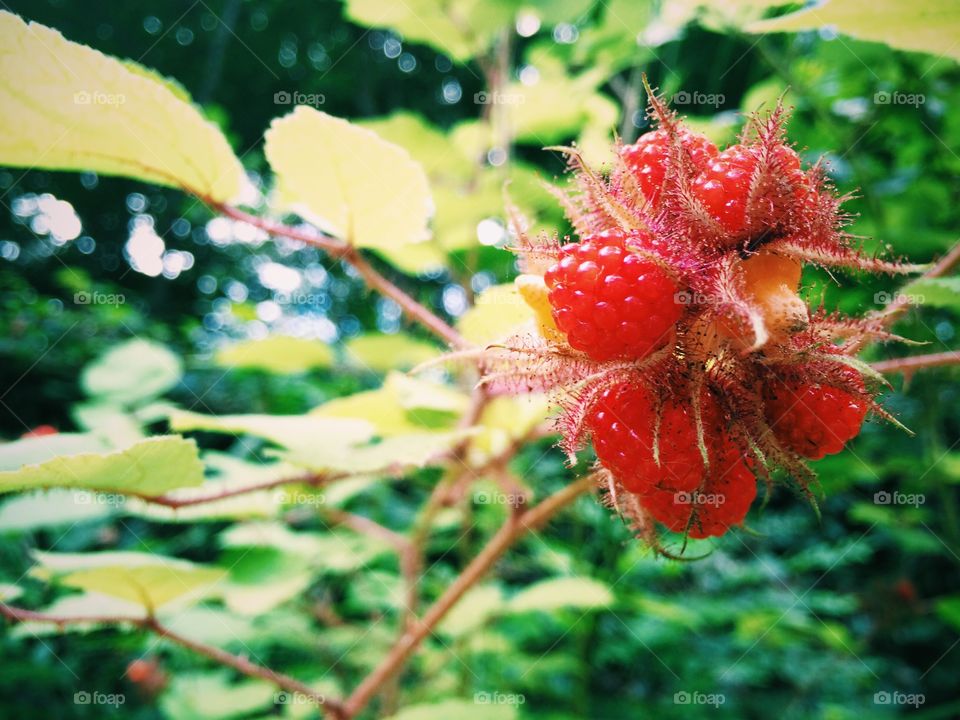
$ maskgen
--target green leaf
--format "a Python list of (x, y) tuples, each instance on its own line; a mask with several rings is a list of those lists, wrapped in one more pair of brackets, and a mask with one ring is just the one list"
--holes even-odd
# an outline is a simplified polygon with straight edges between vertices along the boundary
[(483, 345), (502, 339), (517, 332), (534, 318), (533, 312), (520, 296), (514, 285), (510, 283), (487, 288), (477, 297), (476, 304), (460, 317), (457, 326), (464, 338), (473, 343)]
[(570, 577), (562, 577), (541, 581), (527, 587), (508, 601), (507, 610), (514, 612), (524, 612), (533, 610), (550, 611), (562, 608), (573, 608), (586, 611), (606, 608), (614, 604), (614, 596), (607, 584), (590, 578)]
[(460, 720), (514, 720), (518, 715), (517, 705), (504, 703), (490, 704), (490, 700), (485, 698), (492, 698), (492, 693), (477, 693), (474, 700), (450, 699), (429, 703), (408, 706), (395, 715), (390, 716), (389, 720), (449, 720), (453, 718)]
[(53, 580), (64, 586), (100, 593), (143, 606), (148, 609), (156, 609), (174, 601), (197, 601), (210, 592), (216, 584), (227, 576), (222, 570), (202, 566), (183, 560), (139, 552), (57, 553), (35, 552), (34, 557), (38, 565), (30, 571), (32, 576), (47, 580)]
[(960, 630), (960, 595), (954, 595), (941, 598), (937, 600), (935, 606), (937, 614), (942, 620), (955, 629)]
[(409, 369), (440, 354), (440, 349), (434, 344), (414, 338), (407, 334), (367, 334), (358, 336), (348, 341), (345, 346), (346, 358), (353, 364), (379, 372), (385, 372), (396, 369)]
[(19, 495), (9, 498), (0, 505), (0, 532), (18, 532), (77, 525), (82, 522), (100, 520), (116, 513), (117, 507), (114, 503), (103, 502), (102, 498), (91, 493), (54, 489)]
[(216, 353), (215, 362), (222, 367), (262, 370), (268, 372), (283, 374), (306, 372), (313, 369), (330, 367), (334, 361), (334, 353), (330, 347), (318, 341), (280, 335), (275, 335), (259, 340), (251, 340), (234, 343), (221, 349)]
[(228, 553), (225, 564), (229, 567), (230, 580), (222, 586), (222, 596), (225, 604), (232, 611), (244, 616), (256, 616), (269, 611), (284, 602), (300, 595), (310, 586), (313, 576), (304, 557), (267, 548), (244, 548), (238, 558)]
[[(26, 465), (18, 469), (0, 472), (0, 493), (26, 489), (60, 487), (111, 492), (125, 492), (150, 496), (160, 495), (172, 489), (200, 485), (203, 481), (203, 469), (195, 442), (178, 436), (160, 436), (146, 439), (126, 449), (103, 453), (85, 453), (56, 457), (37, 464)], [(30, 439), (13, 444), (29, 443)], [(83, 502), (82, 496), (78, 496), (78, 502)]]
[(227, 672), (202, 673), (176, 675), (160, 701), (164, 716), (181, 720), (226, 720), (241, 716), (246, 717), (258, 710), (266, 710), (272, 707), (276, 696), (276, 689), (272, 684), (261, 680), (244, 680), (234, 683)]
[(0, 105), (5, 110), (0, 118), (0, 165), (59, 170), (90, 170), (106, 175), (118, 175), (180, 188), (214, 201), (227, 202), (239, 194), (244, 180), (243, 169), (221, 132), (165, 81), (159, 81), (155, 74), (66, 39), (58, 32), (37, 23), (27, 24), (17, 16), (6, 12), (0, 14)]
[(373, 27), (389, 27), (409, 40), (428, 44), (458, 61), (465, 61), (484, 51), (491, 43), (498, 29), (507, 28), (512, 24), (513, 10), (511, 3), (501, 0), (406, 0), (402, 2), (390, 3), (377, 0), (347, 0), (347, 16), (357, 23)]
[(899, 294), (907, 297), (912, 304), (946, 308), (954, 310), (960, 310), (960, 277), (922, 278), (905, 286)]
[(108, 402), (129, 404), (153, 398), (162, 394), (176, 385), (182, 376), (182, 364), (179, 357), (164, 346), (147, 340), (133, 339), (114, 346), (95, 361), (85, 367), (81, 376), (81, 384), (88, 394)]
[(384, 140), (369, 130), (308, 107), (300, 106), (291, 113), (274, 121), (266, 134), (265, 154), (275, 174), (281, 203), (306, 217), (334, 236), (361, 247), (397, 250), (429, 239), (427, 227), (432, 205), (425, 173), (404, 149)]
[(505, 605), (502, 589), (495, 585), (484, 585), (470, 590), (450, 611), (438, 627), (439, 632), (455, 637), (460, 637), (475, 631), (480, 628), (492, 617), (502, 610)]
[(899, 49), (929, 53), (960, 60), (960, 44), (956, 41), (960, 33), (960, 3), (937, 0), (917, 0), (907, 3), (897, 0), (825, 0), (825, 2), (781, 17), (751, 23), (745, 28), (752, 33), (792, 32), (834, 27), (840, 32), (862, 40), (882, 42)]

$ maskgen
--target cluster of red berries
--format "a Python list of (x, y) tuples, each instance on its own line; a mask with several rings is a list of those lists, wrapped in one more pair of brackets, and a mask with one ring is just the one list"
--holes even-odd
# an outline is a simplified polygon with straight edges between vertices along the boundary
[(825, 314), (812, 314), (798, 295), (801, 265), (814, 257), (822, 264), (855, 266), (859, 257), (840, 230), (839, 202), (818, 170), (804, 171), (797, 153), (782, 140), (779, 117), (760, 127), (759, 136), (720, 150), (706, 138), (689, 130), (660, 106), (661, 127), (619, 150), (620, 165), (604, 180), (582, 166), (578, 175), (583, 191), (569, 203), (579, 239), (554, 248), (528, 242), (529, 256), (541, 258), (542, 296), (532, 301), (529, 282), (523, 294), (538, 313), (541, 332), (551, 347), (569, 347), (571, 363), (593, 362), (581, 383), (558, 371), (557, 380), (577, 407), (568, 408), (567, 448), (573, 450), (583, 435), (590, 435), (599, 460), (612, 476), (619, 492), (631, 494), (644, 518), (696, 538), (720, 535), (742, 522), (756, 495), (758, 474), (766, 480), (777, 466), (795, 474), (804, 461), (840, 451), (859, 432), (867, 412), (877, 408), (860, 375), (832, 334), (835, 325)]

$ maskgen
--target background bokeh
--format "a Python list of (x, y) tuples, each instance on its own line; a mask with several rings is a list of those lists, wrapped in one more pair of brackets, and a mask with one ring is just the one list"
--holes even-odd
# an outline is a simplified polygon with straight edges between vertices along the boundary
[[(438, 211), (433, 257), (402, 272), (379, 256), (374, 262), (403, 288), (454, 323), (484, 290), (517, 274), (504, 230), (502, 185), (543, 230), (566, 232), (561, 213), (538, 183), (562, 175), (563, 161), (545, 146), (577, 142), (599, 163), (615, 134), (629, 142), (648, 127), (640, 76), (644, 71), (696, 128), (722, 143), (733, 141), (746, 113), (785, 100), (794, 110), (788, 133), (808, 163), (823, 157), (867, 248), (925, 263), (950, 248), (960, 226), (960, 73), (955, 60), (853, 39), (827, 28), (795, 34), (749, 34), (742, 28), (767, 11), (745, 2), (707, 12), (691, 2), (608, 0), (453, 2), (491, 39), (474, 52), (444, 45), (450, 38), (365, 24), (376, 1), (138, 0), (123, 3), (7, 0), (4, 7), (111, 55), (134, 59), (177, 80), (223, 129), (260, 191), (269, 191), (262, 132), (296, 100), (368, 125), (406, 148), (427, 167)], [(960, 530), (957, 371), (946, 367), (896, 379), (884, 403), (914, 434), (874, 420), (845, 452), (816, 464), (825, 495), (817, 511), (783, 490), (749, 517), (750, 529), (702, 546), (707, 557), (687, 564), (658, 559), (589, 496), (510, 552), (486, 584), (509, 596), (557, 575), (583, 580), (565, 597), (535, 594), (524, 609), (502, 607), (482, 592), (469, 597), (449, 626), (428, 641), (385, 710), (416, 720), (446, 698), (467, 698), (484, 717), (557, 718), (821, 717), (960, 717)], [(181, 192), (98, 175), (0, 169), (0, 434), (11, 441), (40, 426), (76, 431), (91, 422), (78, 372), (118, 342), (141, 337), (165, 344), (185, 365), (165, 400), (204, 413), (300, 413), (336, 397), (379, 386), (394, 357), (351, 354), (348, 342), (372, 332), (433, 343), (338, 262), (220, 217)], [(142, 633), (103, 629), (55, 634), (14, 631), (0, 631), (0, 717), (102, 717), (108, 710), (72, 702), (76, 691), (124, 692), (127, 701), (113, 715), (134, 718), (310, 717), (312, 708), (274, 704), (271, 694)], [(192, 631), (341, 693), (354, 685), (392, 643), (399, 582), (395, 559), (367, 548), (346, 552), (314, 568), (303, 592), (251, 617), (214, 604)], [(18, 582), (31, 564), (29, 551), (144, 550), (234, 567), (220, 537), (237, 525), (228, 518), (174, 524), (108, 507), (78, 519), (74, 509), (7, 495), (0, 505), (0, 582)], [(447, 511), (429, 547), (427, 594), (436, 596), (499, 524), (506, 509), (471, 496)], [(287, 334), (329, 345), (337, 360), (305, 373), (223, 370), (214, 354), (229, 341)], [(399, 530), (406, 528), (438, 476), (427, 470), (348, 496), (344, 506)], [(852, 314), (879, 309), (895, 294), (899, 280), (810, 272), (803, 277), (806, 297)], [(910, 314), (896, 329), (932, 351), (955, 348), (959, 304), (954, 286)], [(590, 460), (571, 471), (548, 439), (520, 448), (510, 470), (539, 496), (568, 483)], [(161, 692), (145, 693), (125, 676), (127, 664), (145, 653), (161, 663), (170, 680)], [(270, 584), (282, 576), (283, 544), (248, 560), (243, 571)], [(200, 434), (203, 445), (244, 460), (249, 447)], [(44, 604), (61, 592), (24, 580), (25, 602)], [(722, 694), (722, 707), (685, 702), (677, 693)], [(293, 526), (323, 534), (326, 526), (306, 514), (290, 519)], [(869, 349), (871, 360), (907, 353), (894, 345)], [(921, 693), (920, 708), (883, 699)], [(444, 3), (409, 0), (424, 17)], [(482, 705), (479, 693), (523, 699)], [(912, 504), (886, 501), (894, 491), (915, 497)]]

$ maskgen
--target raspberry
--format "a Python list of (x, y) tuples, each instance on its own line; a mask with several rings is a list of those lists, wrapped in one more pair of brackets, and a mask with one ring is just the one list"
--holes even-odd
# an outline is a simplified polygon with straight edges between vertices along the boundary
[[(651, 203), (655, 203), (659, 197), (665, 177), (671, 142), (669, 133), (664, 128), (643, 134), (634, 144), (623, 147), (620, 154), (624, 162), (634, 175), (645, 198)], [(689, 154), (695, 168), (700, 171), (719, 151), (707, 138), (682, 128), (678, 133), (682, 144)]]
[[(733, 145), (717, 155), (693, 182), (692, 191), (708, 212), (726, 232), (732, 235), (740, 235), (747, 226), (746, 209), (753, 174), (758, 158), (755, 150), (742, 145)], [(795, 194), (798, 199), (805, 195), (805, 180), (797, 153), (783, 144), (776, 148), (775, 159), (787, 182), (796, 188)]]
[[(822, 459), (825, 455), (839, 452), (848, 441), (858, 435), (867, 412), (868, 406), (864, 400), (846, 390), (828, 385), (803, 382), (796, 379), (778, 379), (768, 384), (765, 390), (765, 413), (775, 435), (781, 443), (798, 454), (811, 459)], [(851, 369), (848, 374), (853, 384), (863, 387), (862, 380)]]
[(642, 358), (661, 345), (682, 313), (683, 306), (674, 299), (678, 288), (662, 268), (631, 250), (628, 245), (638, 245), (650, 239), (643, 233), (626, 234), (619, 231), (606, 231), (586, 237), (581, 243), (569, 243), (561, 248), (559, 261), (546, 272), (545, 277), (553, 318), (571, 346), (598, 361)]
[(731, 527), (742, 523), (756, 495), (756, 484), (753, 474), (733, 444), (725, 444), (726, 451), (716, 457), (713, 461), (706, 481), (701, 488), (693, 491), (680, 492), (658, 489), (649, 495), (641, 498), (641, 505), (658, 521), (674, 532), (687, 532), (690, 537), (699, 538), (722, 535)]
[(684, 531), (690, 523), (690, 536), (695, 537), (723, 534), (727, 528), (741, 522), (756, 494), (755, 481), (737, 446), (723, 429), (720, 420), (720, 409), (712, 395), (704, 392), (701, 402), (701, 413), (710, 464), (709, 471), (704, 465), (697, 441), (697, 430), (692, 407), (689, 403), (669, 402), (662, 407), (659, 430), (656, 437), (659, 456), (659, 465), (653, 453), (656, 412), (654, 401), (644, 389), (627, 384), (621, 384), (604, 392), (587, 421), (599, 460), (617, 479), (626, 490), (640, 496), (640, 502), (656, 519), (673, 531)]

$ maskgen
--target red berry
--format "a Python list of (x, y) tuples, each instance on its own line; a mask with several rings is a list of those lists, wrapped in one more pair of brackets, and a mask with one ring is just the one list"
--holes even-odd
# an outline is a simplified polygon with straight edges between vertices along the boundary
[[(737, 235), (745, 230), (747, 223), (746, 210), (753, 175), (758, 159), (757, 149), (741, 145), (732, 145), (714, 158), (693, 182), (692, 191), (708, 212), (728, 234)], [(804, 189), (806, 185), (799, 158), (794, 150), (781, 144), (774, 150), (774, 161), (787, 182), (796, 188), (795, 194), (798, 199), (805, 194)]]
[(660, 489), (640, 499), (641, 505), (658, 521), (674, 532), (687, 532), (690, 537), (699, 538), (722, 535), (731, 527), (742, 523), (756, 495), (756, 481), (749, 467), (733, 443), (724, 443), (722, 452), (718, 451), (711, 464), (706, 481), (701, 488), (693, 491), (679, 492)]
[(718, 405), (712, 395), (704, 393), (701, 403), (701, 413), (710, 466), (706, 469), (698, 446), (697, 429), (692, 406), (678, 401), (667, 402), (662, 408), (656, 440), (659, 463), (654, 457), (656, 411), (654, 401), (646, 390), (627, 384), (621, 384), (604, 392), (587, 421), (599, 460), (617, 479), (626, 490), (640, 496), (640, 502), (657, 520), (672, 530), (681, 532), (688, 528), (692, 538), (723, 534), (728, 527), (741, 523), (756, 493), (755, 480), (738, 447), (723, 429)]
[[(671, 142), (669, 133), (663, 128), (643, 134), (635, 143), (622, 148), (621, 157), (636, 179), (645, 198), (652, 203), (656, 202), (660, 194), (665, 177)], [(705, 167), (711, 158), (715, 157), (719, 150), (704, 136), (683, 129), (678, 131), (680, 141), (689, 154), (695, 168), (699, 170)]]
[[(868, 409), (867, 403), (861, 398), (843, 389), (829, 385), (809, 383), (794, 379), (781, 379), (768, 384), (765, 390), (765, 413), (776, 437), (786, 447), (807, 458), (820, 459), (826, 455), (839, 452), (849, 440), (858, 435)], [(851, 370), (849, 375), (854, 383), (862, 387), (861, 379)]]
[(598, 361), (614, 359), (640, 359), (664, 343), (682, 312), (684, 306), (676, 300), (677, 286), (661, 267), (629, 249), (649, 240), (643, 233), (604, 232), (586, 237), (581, 243), (570, 243), (561, 248), (559, 261), (547, 271), (544, 278), (549, 291), (548, 297), (557, 327), (565, 334), (570, 345)]

